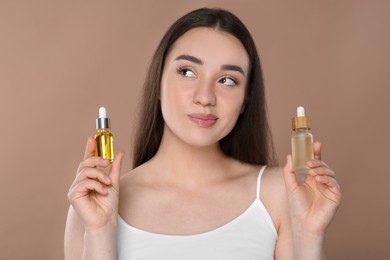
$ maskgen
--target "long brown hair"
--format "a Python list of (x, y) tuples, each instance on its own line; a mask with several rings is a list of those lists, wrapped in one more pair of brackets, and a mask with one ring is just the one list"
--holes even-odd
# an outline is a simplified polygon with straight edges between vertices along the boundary
[(231, 12), (221, 9), (202, 8), (193, 11), (180, 18), (171, 26), (162, 39), (152, 59), (145, 82), (143, 95), (140, 107), (140, 112), (133, 154), (133, 168), (137, 167), (152, 158), (157, 152), (163, 135), (164, 123), (159, 100), (162, 73), (166, 57), (175, 41), (182, 35), (189, 30), (196, 27), (206, 27), (229, 33), (241, 41), (248, 54), (250, 61), (250, 72), (248, 78), (245, 109), (239, 117), (235, 126), (229, 134), (220, 141), (221, 150), (227, 155), (246, 163), (255, 164), (272, 165), (277, 163), (271, 134), (268, 122), (263, 80), (262, 72), (259, 58), (254, 41), (244, 24)]

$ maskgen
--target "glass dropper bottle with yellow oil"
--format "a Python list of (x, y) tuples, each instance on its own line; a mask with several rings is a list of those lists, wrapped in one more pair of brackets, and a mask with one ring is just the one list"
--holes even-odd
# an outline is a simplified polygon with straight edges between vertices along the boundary
[(96, 156), (99, 156), (110, 161), (111, 163), (114, 159), (114, 144), (113, 135), (110, 131), (110, 121), (108, 117), (107, 116), (106, 108), (104, 107), (100, 107), (99, 110), (99, 116), (96, 120), (96, 127), (97, 131), (95, 135), (95, 139), (97, 144), (96, 149)]

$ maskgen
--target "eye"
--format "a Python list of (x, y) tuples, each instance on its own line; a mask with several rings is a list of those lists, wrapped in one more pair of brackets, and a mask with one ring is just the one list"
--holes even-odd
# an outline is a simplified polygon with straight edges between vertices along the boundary
[(234, 79), (230, 77), (225, 77), (221, 79), (220, 78), (219, 82), (227, 86), (234, 86), (238, 84), (237, 80)]
[(180, 68), (177, 70), (180, 75), (186, 77), (193, 78), (195, 77), (195, 73), (190, 69), (185, 67), (181, 67), (183, 68)]

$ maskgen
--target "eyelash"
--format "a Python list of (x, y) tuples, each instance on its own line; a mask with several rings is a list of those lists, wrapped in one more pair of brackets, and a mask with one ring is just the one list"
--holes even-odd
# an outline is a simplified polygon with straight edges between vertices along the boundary
[(186, 74), (188, 71), (192, 72), (194, 75), (194, 72), (189, 68), (185, 67), (181, 67), (177, 69), (177, 71), (179, 75), (187, 77)]
[(234, 84), (232, 85), (227, 85), (230, 86), (235, 86), (239, 84), (239, 82), (234, 78), (227, 76), (225, 76), (219, 80), (220, 83), (221, 81), (221, 83), (226, 85), (227, 84), (223, 83), (223, 81), (228, 79), (229, 80), (233, 81)]
[[(191, 69), (187, 67), (181, 67), (177, 69), (177, 73), (182, 76), (187, 77), (189, 77), (185, 75), (187, 74), (185, 73), (190, 72), (194, 74), (195, 74), (192, 69)], [(228, 76), (223, 76), (218, 82), (223, 83), (221, 84), (227, 85), (222, 81), (229, 79), (228, 80), (234, 81), (232, 82), (235, 84), (229, 85), (226, 86), (235, 86), (239, 84), (239, 81), (232, 77)]]

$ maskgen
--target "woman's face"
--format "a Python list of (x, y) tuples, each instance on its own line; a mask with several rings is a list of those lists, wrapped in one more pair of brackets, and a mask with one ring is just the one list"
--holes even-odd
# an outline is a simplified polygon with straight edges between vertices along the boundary
[(190, 30), (184, 34), (175, 42), (166, 58), (163, 71), (160, 96), (162, 113), (165, 121), (164, 134), (189, 144), (196, 146), (204, 146), (215, 145), (232, 130), (240, 114), (244, 108), (245, 92), (249, 68), (249, 61), (248, 54), (239, 40), (230, 34), (205, 27), (198, 27)]

